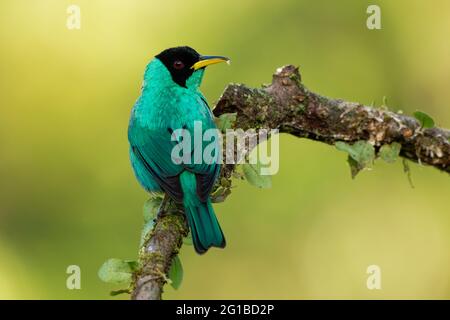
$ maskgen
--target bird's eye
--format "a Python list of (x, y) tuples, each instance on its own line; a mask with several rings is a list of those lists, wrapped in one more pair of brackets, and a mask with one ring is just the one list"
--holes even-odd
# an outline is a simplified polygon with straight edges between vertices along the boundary
[(184, 63), (181, 61), (180, 60), (176, 60), (173, 64), (173, 67), (178, 70), (183, 69), (184, 67)]

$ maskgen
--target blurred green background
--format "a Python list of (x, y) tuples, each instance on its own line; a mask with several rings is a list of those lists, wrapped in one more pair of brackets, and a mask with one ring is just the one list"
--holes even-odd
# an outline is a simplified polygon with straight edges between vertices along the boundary
[[(450, 127), (450, 41), (450, 2), (445, 0), (346, 1), (180, 1), (95, 0), (51, 1), (2, 0), (0, 7), (0, 298), (109, 299), (109, 291), (117, 288), (101, 282), (97, 276), (98, 267), (109, 257), (135, 259), (137, 252), (142, 221), (142, 206), (147, 196), (135, 180), (128, 161), (127, 127), (130, 110), (139, 94), (144, 68), (153, 55), (168, 47), (188, 44), (202, 53), (227, 55), (234, 60), (230, 68), (223, 65), (208, 69), (202, 89), (212, 105), (228, 82), (242, 82), (255, 87), (270, 81), (273, 70), (284, 64), (299, 64), (304, 83), (311, 89), (324, 95), (380, 105), (383, 96), (387, 96), (390, 107), (410, 114), (418, 109), (430, 113), (441, 127)], [(259, 190), (242, 181), (225, 203), (215, 206), (229, 245), (225, 250), (212, 250), (203, 256), (196, 255), (191, 245), (181, 249), (186, 278), (178, 291), (166, 287), (166, 298), (301, 298), (450, 298), (450, 183), (448, 175), (415, 164), (411, 165), (415, 189), (410, 188), (400, 162), (390, 166), (377, 161), (373, 171), (364, 171), (352, 182), (344, 154), (327, 145), (281, 135), (280, 173), (273, 177), (273, 189)], [(366, 9), (369, 4), (380, 4), (382, 11), (382, 30), (372, 32), (366, 28)], [(66, 290), (66, 267), (72, 264), (81, 266), (81, 290)], [(366, 268), (373, 264), (380, 265), (382, 274), (382, 290), (368, 290)], [(81, 30), (66, 29), (67, 7), (73, 3), (81, 7)]]

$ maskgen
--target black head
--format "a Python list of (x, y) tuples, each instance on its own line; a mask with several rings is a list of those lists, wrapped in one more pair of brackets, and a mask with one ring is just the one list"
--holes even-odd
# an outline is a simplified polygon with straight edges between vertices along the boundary
[(169, 71), (171, 75), (174, 82), (183, 87), (186, 87), (186, 83), (187, 79), (191, 76), (194, 71), (193, 65), (199, 61), (201, 56), (193, 49), (187, 46), (182, 46), (166, 49), (156, 56), (166, 67)]

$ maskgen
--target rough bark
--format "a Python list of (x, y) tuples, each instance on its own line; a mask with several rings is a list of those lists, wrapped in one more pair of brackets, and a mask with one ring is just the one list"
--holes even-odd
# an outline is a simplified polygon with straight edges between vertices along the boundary
[[(217, 116), (226, 113), (237, 113), (236, 121), (233, 126), (244, 130), (261, 128), (278, 129), (282, 132), (332, 145), (339, 141), (350, 143), (362, 140), (367, 141), (374, 145), (376, 152), (382, 145), (396, 142), (401, 145), (400, 156), (413, 161), (432, 166), (450, 174), (450, 130), (438, 128), (423, 129), (415, 118), (383, 109), (365, 106), (359, 103), (349, 102), (338, 99), (331, 99), (310, 91), (301, 82), (301, 77), (297, 67), (289, 65), (276, 70), (270, 85), (257, 89), (247, 87), (241, 84), (229, 84), (217, 103), (213, 113)], [(184, 217), (180, 208), (172, 205), (165, 211), (162, 205), (161, 213), (156, 220), (154, 229), (141, 250), (140, 261), (143, 266), (139, 272), (135, 274), (135, 287), (132, 295), (132, 299), (160, 299), (162, 291), (172, 259), (177, 254), (188, 231)], [(224, 165), (221, 176), (229, 179), (234, 169), (234, 165)]]
[(448, 173), (450, 172), (450, 130), (436, 128), (422, 129), (418, 121), (414, 118), (386, 110), (365, 106), (359, 103), (349, 102), (338, 99), (330, 99), (310, 91), (301, 83), (301, 78), (297, 68), (290, 65), (278, 69), (273, 76), (272, 84), (264, 88), (254, 89), (238, 84), (229, 85), (220, 98), (214, 111), (215, 115), (226, 113), (237, 113), (236, 127), (244, 129), (255, 128), (277, 128), (282, 132), (291, 134), (295, 136), (333, 144), (338, 141), (344, 141), (350, 143), (362, 140), (371, 142), (376, 148), (382, 145), (397, 142), (401, 144), (401, 156), (413, 161), (433, 166)]
[(154, 228), (146, 239), (139, 253), (139, 262), (140, 268), (134, 275), (133, 284), (133, 288), (131, 296), (132, 300), (160, 300), (163, 291), (163, 287), (167, 280), (167, 275), (174, 257), (177, 255), (182, 245), (183, 238), (188, 235), (188, 229), (183, 211), (180, 206), (165, 198), (160, 207), (155, 223)]

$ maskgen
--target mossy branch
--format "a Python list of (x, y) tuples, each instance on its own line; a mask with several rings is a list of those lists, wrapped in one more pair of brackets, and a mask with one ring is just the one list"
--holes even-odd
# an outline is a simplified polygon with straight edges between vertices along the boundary
[(310, 91), (302, 84), (298, 68), (288, 65), (277, 70), (270, 85), (259, 89), (249, 88), (240, 84), (232, 84), (227, 87), (218, 102), (214, 112), (216, 116), (226, 113), (237, 113), (236, 121), (233, 126), (246, 130), (252, 128), (263, 128), (278, 129), (282, 132), (291, 134), (295, 136), (331, 144), (341, 141), (351, 143), (363, 140), (372, 144), (376, 150), (383, 145), (395, 142), (401, 145), (400, 156), (416, 162), (432, 166), (448, 173), (450, 172), (450, 130), (433, 127), (424, 129), (415, 118), (383, 109), (365, 106), (359, 103), (349, 102), (337, 99), (331, 99)]
[[(328, 98), (310, 91), (301, 83), (301, 77), (297, 67), (289, 65), (277, 70), (270, 85), (259, 89), (249, 88), (240, 84), (229, 84), (220, 98), (214, 110), (216, 116), (228, 113), (237, 113), (236, 119), (233, 124), (234, 128), (248, 129), (267, 128), (274, 129), (300, 137), (322, 142), (333, 145), (339, 142), (355, 143), (361, 140), (370, 143), (377, 154), (384, 145), (400, 144), (400, 156), (413, 161), (432, 166), (450, 174), (450, 130), (438, 128), (423, 128), (415, 118), (379, 108), (370, 107), (357, 103)], [(140, 252), (139, 261), (140, 269), (134, 274), (132, 299), (154, 300), (160, 299), (173, 258), (180, 250), (183, 238), (189, 234), (182, 208), (166, 199), (161, 206), (152, 231), (146, 239)], [(228, 164), (223, 166), (221, 177), (229, 180), (235, 169), (234, 165)]]
[(167, 275), (174, 257), (178, 254), (183, 242), (183, 238), (188, 235), (188, 228), (182, 207), (165, 197), (158, 211), (154, 227), (145, 239), (139, 253), (139, 268), (133, 275), (131, 299), (136, 300), (160, 300), (162, 295), (164, 285), (167, 281)]

